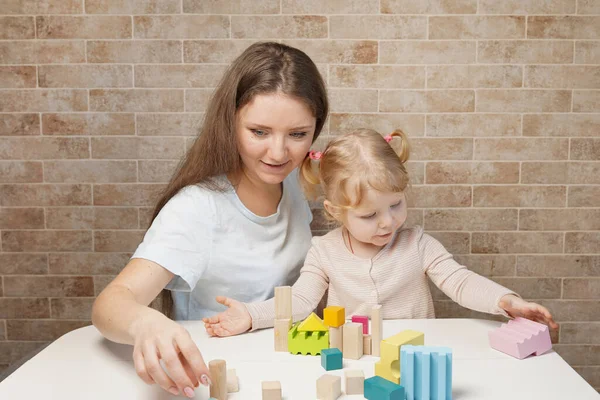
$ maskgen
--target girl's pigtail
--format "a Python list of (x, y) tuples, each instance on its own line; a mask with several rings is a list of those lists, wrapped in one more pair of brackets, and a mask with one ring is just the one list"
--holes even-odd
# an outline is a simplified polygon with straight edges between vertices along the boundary
[(318, 173), (314, 170), (319, 166), (314, 166), (309, 152), (306, 156), (301, 166), (300, 171), (300, 182), (303, 189), (305, 193), (307, 198), (311, 200), (315, 200), (318, 196), (318, 188), (321, 182)]
[[(401, 140), (394, 140), (390, 142), (397, 154), (400, 160), (403, 164), (407, 162), (409, 158), (410, 152), (410, 148), (407, 135), (400, 129), (395, 129), (388, 137), (394, 138), (398, 138)], [(398, 144), (398, 141), (402, 143)]]

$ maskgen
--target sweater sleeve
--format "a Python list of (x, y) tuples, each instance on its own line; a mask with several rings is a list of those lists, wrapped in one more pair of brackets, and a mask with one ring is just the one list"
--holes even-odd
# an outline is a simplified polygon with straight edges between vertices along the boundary
[[(292, 314), (293, 322), (302, 320), (315, 310), (326, 291), (329, 285), (329, 279), (327, 274), (321, 263), (321, 259), (315, 243), (317, 238), (313, 238), (313, 245), (309, 250), (302, 268), (298, 279), (292, 287)], [(270, 299), (262, 302), (252, 303), (244, 303), (252, 319), (252, 326), (251, 331), (259, 329), (274, 327), (275, 309), (275, 298)]]
[(441, 243), (421, 230), (419, 239), (419, 250), (423, 265), (424, 271), (437, 287), (453, 300), (462, 306), (476, 311), (509, 316), (503, 309), (498, 306), (500, 299), (505, 295), (510, 294), (519, 295), (514, 292), (468, 269), (454, 260), (453, 256), (447, 251)]

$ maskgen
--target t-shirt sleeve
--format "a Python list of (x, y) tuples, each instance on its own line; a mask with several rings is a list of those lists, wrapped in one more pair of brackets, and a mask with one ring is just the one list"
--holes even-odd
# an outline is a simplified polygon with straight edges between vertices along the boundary
[(155, 262), (176, 275), (166, 288), (171, 290), (190, 291), (194, 288), (209, 264), (211, 258), (212, 228), (216, 222), (213, 202), (211, 197), (205, 190), (195, 186), (190, 186), (183, 189), (168, 201), (159, 213), (146, 233), (142, 242), (138, 247), (132, 257), (145, 259)]

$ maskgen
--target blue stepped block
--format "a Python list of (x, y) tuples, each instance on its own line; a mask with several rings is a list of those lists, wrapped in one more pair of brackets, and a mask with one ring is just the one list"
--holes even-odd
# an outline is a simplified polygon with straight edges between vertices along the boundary
[(326, 371), (336, 370), (343, 369), (343, 356), (341, 350), (337, 348), (331, 348), (327, 349), (323, 349), (321, 352), (321, 364)]
[(405, 390), (403, 386), (391, 382), (379, 376), (374, 376), (368, 379), (365, 379), (364, 384), (364, 397), (368, 400), (405, 400)]
[(401, 383), (404, 387), (406, 391), (406, 400), (452, 400), (452, 350), (446, 347), (405, 345), (401, 349)]

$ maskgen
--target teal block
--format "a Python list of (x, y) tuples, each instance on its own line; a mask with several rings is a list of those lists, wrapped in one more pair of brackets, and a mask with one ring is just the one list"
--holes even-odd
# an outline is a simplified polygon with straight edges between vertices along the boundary
[(364, 397), (368, 400), (405, 400), (405, 391), (404, 386), (398, 385), (378, 376), (374, 376), (368, 379), (365, 379), (364, 384)]
[(321, 352), (321, 364), (326, 371), (336, 370), (343, 369), (343, 359), (342, 352), (337, 348), (331, 348), (327, 349), (323, 349)]
[(401, 382), (406, 391), (406, 400), (452, 400), (452, 350), (447, 347), (423, 346), (406, 345), (401, 348)]

